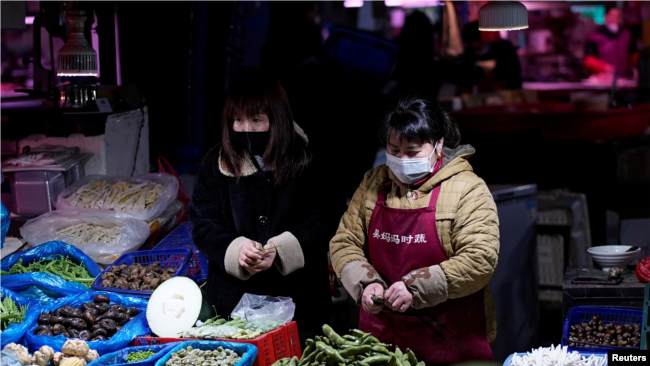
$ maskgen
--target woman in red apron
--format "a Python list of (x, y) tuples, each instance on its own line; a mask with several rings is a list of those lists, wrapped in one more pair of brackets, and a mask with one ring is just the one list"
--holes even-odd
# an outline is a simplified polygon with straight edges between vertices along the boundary
[[(469, 361), (492, 361), (489, 339), (494, 339), (496, 333), (491, 303), (485, 295), (485, 288), (495, 268), (498, 255), (498, 221), (495, 204), (484, 182), (473, 173), (467, 159), (475, 151), (469, 145), (458, 146), (459, 133), (455, 125), (438, 107), (429, 105), (425, 100), (411, 98), (400, 101), (395, 109), (386, 116), (380, 134), (386, 145), (387, 163), (367, 173), (342, 220), (336, 235), (330, 243), (332, 262), (345, 287), (362, 306), (359, 329), (371, 333), (385, 343), (413, 350), (418, 358), (430, 365), (446, 365)], [(384, 299), (383, 304), (374, 303), (372, 297)]]

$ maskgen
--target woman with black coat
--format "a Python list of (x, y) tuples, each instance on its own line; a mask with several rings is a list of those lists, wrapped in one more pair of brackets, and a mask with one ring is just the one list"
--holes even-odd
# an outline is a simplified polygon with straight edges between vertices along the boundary
[(309, 149), (307, 136), (294, 121), (284, 89), (276, 79), (258, 72), (250, 72), (239, 80), (229, 93), (223, 113), (221, 141), (208, 153), (199, 172), (190, 207), (190, 218), (194, 243), (209, 262), (207, 293), (218, 314), (224, 316), (229, 315), (245, 293), (260, 295), (292, 297), (296, 305), (295, 315), (302, 341), (316, 333), (331, 315), (331, 298), (329, 284), (327, 251), (329, 241), (335, 233), (339, 219), (345, 208), (343, 198), (337, 195), (332, 187), (336, 184), (329, 173), (318, 166)]

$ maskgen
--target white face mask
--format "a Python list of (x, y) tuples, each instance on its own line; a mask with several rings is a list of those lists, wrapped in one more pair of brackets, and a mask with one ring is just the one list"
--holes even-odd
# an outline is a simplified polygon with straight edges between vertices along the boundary
[(609, 23), (611, 24), (606, 24), (607, 28), (611, 31), (610, 32), (617, 34), (619, 30), (619, 25), (615, 23)]
[(433, 171), (433, 167), (431, 163), (433, 154), (436, 152), (437, 142), (436, 143), (430, 157), (423, 158), (401, 159), (386, 152), (387, 160), (387, 165), (398, 179), (405, 184), (412, 184), (422, 179)]

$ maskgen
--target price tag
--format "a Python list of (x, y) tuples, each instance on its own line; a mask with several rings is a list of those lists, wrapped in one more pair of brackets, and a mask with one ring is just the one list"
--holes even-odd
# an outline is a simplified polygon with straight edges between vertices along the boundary
[(96, 103), (100, 112), (103, 113), (112, 113), (113, 111), (111, 106), (107, 98), (96, 98)]

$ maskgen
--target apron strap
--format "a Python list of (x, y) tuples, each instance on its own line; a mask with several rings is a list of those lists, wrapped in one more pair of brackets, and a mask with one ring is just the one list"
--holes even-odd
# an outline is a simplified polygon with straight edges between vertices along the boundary
[(388, 190), (392, 183), (393, 182), (389, 180), (389, 181), (385, 183), (381, 186), (380, 191), (376, 205), (385, 206)]
[(427, 212), (435, 212), (436, 206), (441, 188), (441, 184), (437, 185), (432, 191), (430, 199), (429, 205), (427, 208)]

